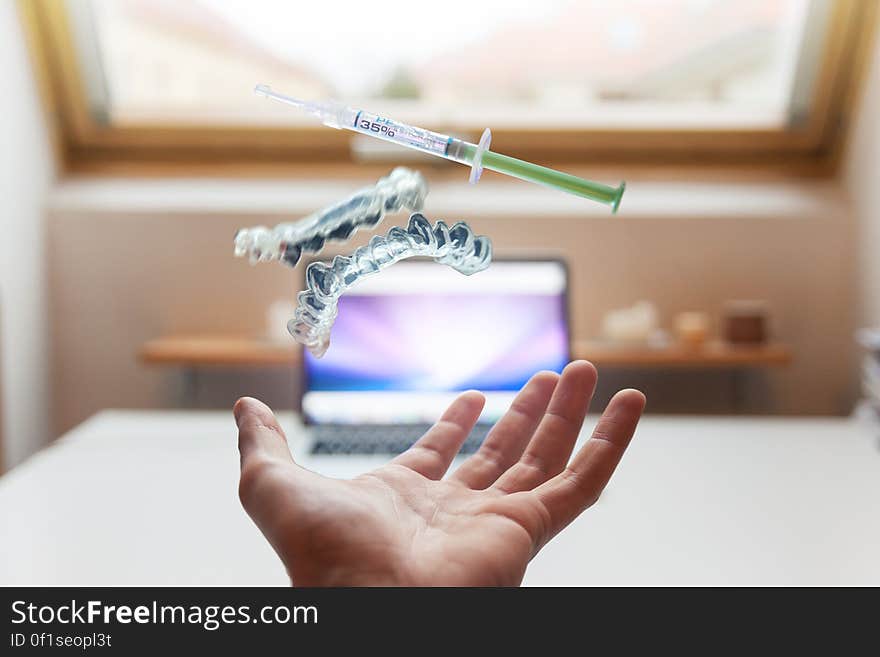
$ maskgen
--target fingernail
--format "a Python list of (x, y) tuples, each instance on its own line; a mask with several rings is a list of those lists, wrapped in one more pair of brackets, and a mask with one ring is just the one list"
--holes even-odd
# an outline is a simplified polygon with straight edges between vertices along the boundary
[(245, 403), (243, 398), (239, 398), (236, 402), (233, 407), (233, 413), (236, 423), (236, 427), (240, 426), (240, 421), (243, 414), (243, 408)]

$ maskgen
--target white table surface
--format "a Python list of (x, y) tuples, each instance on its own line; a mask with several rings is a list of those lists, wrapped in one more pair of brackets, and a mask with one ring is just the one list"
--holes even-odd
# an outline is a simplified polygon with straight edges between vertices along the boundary
[[(880, 450), (864, 424), (852, 419), (646, 418), (603, 499), (537, 555), (524, 580), (529, 585), (662, 584), (880, 584)], [(230, 413), (104, 411), (0, 479), (0, 584), (94, 585), (287, 584), (284, 569), (240, 507), (237, 495), (236, 431)], [(302, 435), (293, 416), (281, 417), (301, 463), (335, 477), (355, 474), (382, 459), (334, 457), (306, 458), (302, 452)]]

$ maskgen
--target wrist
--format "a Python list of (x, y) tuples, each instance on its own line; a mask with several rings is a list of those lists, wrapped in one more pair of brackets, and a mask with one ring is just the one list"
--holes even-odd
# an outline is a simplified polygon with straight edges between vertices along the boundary
[(327, 567), (317, 572), (305, 573), (289, 573), (292, 586), (319, 587), (398, 587), (407, 585), (406, 580), (397, 573), (382, 569), (353, 569), (349, 567), (338, 566), (340, 567)]

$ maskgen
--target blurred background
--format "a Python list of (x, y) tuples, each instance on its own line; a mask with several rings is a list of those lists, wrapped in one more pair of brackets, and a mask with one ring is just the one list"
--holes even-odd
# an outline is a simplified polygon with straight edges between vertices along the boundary
[[(580, 0), (445, 2), (440, 6), (390, 0), (377, 8), (346, 2), (308, 4), (225, 0), (7, 0), (0, 4), (0, 67), (5, 107), (0, 154), (0, 368), (2, 464), (8, 469), (103, 408), (228, 408), (239, 395), (256, 395), (277, 408), (293, 408), (297, 394), (299, 354), (291, 340), (276, 335), (302, 282), (302, 272), (232, 258), (232, 237), (238, 227), (297, 219), (375, 181), (398, 163), (418, 168), (431, 184), (427, 216), (467, 222), (492, 238), (499, 256), (561, 255), (569, 264), (573, 354), (592, 359), (600, 369), (599, 404), (622, 385), (646, 390), (651, 413), (712, 414), (849, 415), (871, 391), (856, 330), (880, 324), (880, 131), (880, 51), (873, 37), (879, 14), (874, 0)], [(305, 115), (252, 94), (258, 82), (302, 98), (330, 98), (473, 141), (491, 126), (494, 150), (614, 184), (628, 180), (619, 216), (589, 202), (487, 172), (477, 187), (468, 186), (466, 168), (315, 124)], [(328, 252), (347, 252), (370, 236), (358, 233), (353, 243)]]

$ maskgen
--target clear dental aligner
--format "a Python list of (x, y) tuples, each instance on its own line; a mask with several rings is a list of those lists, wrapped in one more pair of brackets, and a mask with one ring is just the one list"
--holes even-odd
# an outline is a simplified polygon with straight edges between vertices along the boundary
[(329, 345), (330, 333), (337, 314), (337, 302), (344, 292), (362, 278), (379, 271), (403, 259), (418, 256), (432, 257), (438, 263), (447, 265), (467, 276), (488, 268), (492, 258), (491, 242), (487, 236), (474, 236), (472, 229), (465, 222), (459, 222), (450, 227), (443, 221), (437, 221), (434, 226), (420, 213), (415, 213), (410, 218), (406, 229), (393, 226), (385, 236), (374, 235), (367, 246), (358, 247), (351, 256), (336, 256), (330, 265), (313, 261), (306, 270), (307, 288), (298, 294), (298, 305), (294, 317), (288, 324), (288, 332), (318, 358), (324, 355)]
[(234, 252), (237, 257), (248, 255), (251, 264), (263, 261), (279, 260), (292, 267), (297, 264), (303, 252), (318, 253), (323, 249), (326, 240), (346, 240), (361, 226), (373, 227), (380, 222), (386, 213), (393, 213), (405, 208), (411, 211), (421, 210), (428, 190), (426, 182), (418, 172), (400, 166), (371, 187), (360, 190), (347, 199), (295, 222), (280, 224), (271, 229), (261, 226), (241, 229), (236, 233)]

